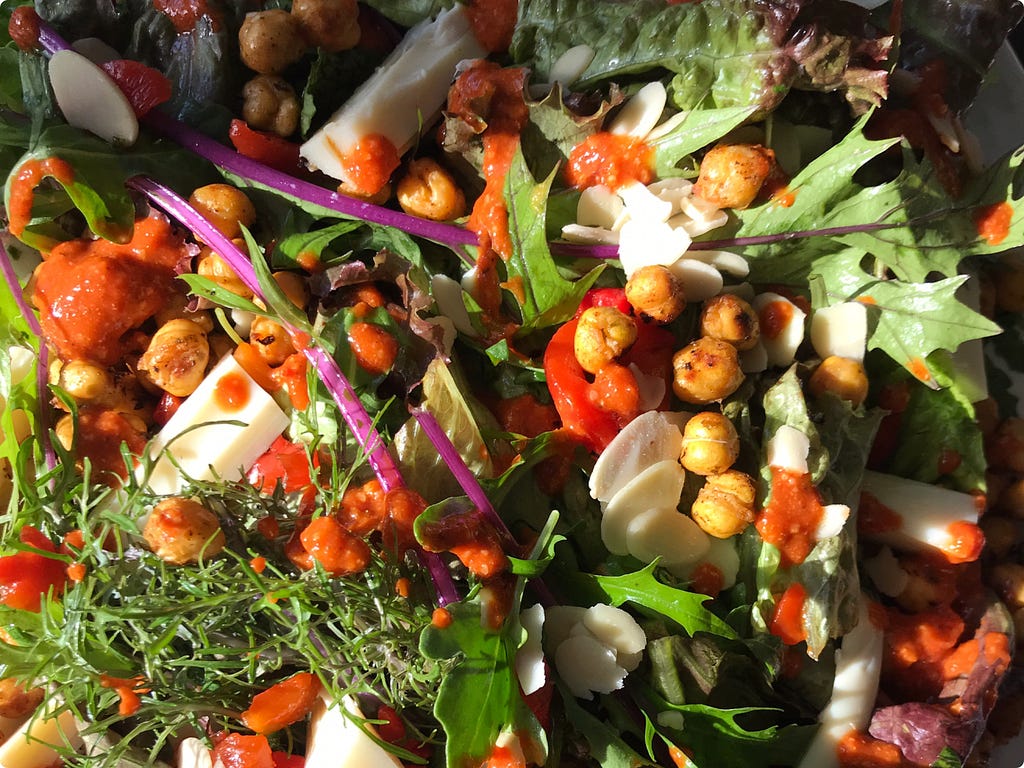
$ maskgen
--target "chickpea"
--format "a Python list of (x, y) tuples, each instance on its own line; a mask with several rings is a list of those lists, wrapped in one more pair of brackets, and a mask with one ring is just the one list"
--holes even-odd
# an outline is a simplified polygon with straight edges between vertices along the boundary
[(281, 9), (274, 9), (247, 14), (239, 31), (240, 56), (245, 65), (258, 73), (271, 75), (278, 74), (297, 61), (304, 55), (307, 47), (298, 18)]
[(616, 308), (595, 306), (585, 310), (579, 318), (574, 338), (574, 352), (579, 363), (586, 371), (595, 374), (604, 366), (626, 351), (636, 340), (638, 333), (636, 325), (632, 319)]
[(274, 367), (282, 365), (288, 357), (297, 352), (286, 329), (276, 322), (268, 318), (260, 316), (254, 319), (250, 330), (249, 339), (252, 346), (269, 366)]
[(447, 221), (461, 217), (465, 212), (465, 196), (450, 173), (435, 161), (427, 157), (411, 161), (406, 174), (397, 184), (397, 199), (403, 210), (409, 214), (436, 221)]
[(696, 414), (684, 426), (681, 460), (682, 465), (688, 470), (700, 475), (718, 475), (729, 469), (737, 459), (739, 452), (739, 437), (731, 421), (721, 413), (709, 411)]
[(358, 18), (359, 9), (356, 0), (292, 0), (292, 14), (298, 21), (305, 37), (309, 43), (330, 52), (336, 52), (351, 49), (359, 43), (361, 34)]
[(297, 129), (301, 110), (297, 95), (289, 83), (279, 76), (269, 75), (259, 75), (246, 83), (243, 89), (243, 118), (250, 127), (260, 130), (269, 131), (283, 138), (291, 136)]
[(703, 307), (700, 320), (700, 331), (702, 335), (727, 342), (743, 352), (756, 346), (760, 333), (757, 313), (748, 302), (732, 294), (721, 294), (706, 301)]
[(1024, 260), (1018, 252), (1002, 255), (996, 271), (995, 288), (995, 308), (1002, 311), (1019, 313), (1024, 311)]
[(305, 281), (299, 274), (292, 272), (280, 271), (272, 274), (275, 280), (288, 299), (299, 308), (304, 308), (309, 299), (309, 292)]
[(985, 537), (985, 543), (988, 550), (996, 559), (1002, 559), (1008, 556), (1011, 550), (1019, 541), (1018, 525), (1014, 520), (993, 514), (985, 514), (979, 522)]
[(0, 717), (14, 719), (26, 718), (36, 711), (41, 703), (44, 696), (44, 690), (40, 687), (28, 689), (13, 679), (9, 678), (0, 679)]
[(833, 355), (824, 359), (811, 376), (809, 382), (809, 389), (817, 397), (823, 396), (825, 392), (830, 392), (849, 402), (855, 407), (860, 406), (864, 401), (868, 393), (869, 384), (864, 367), (860, 362), (852, 359)]
[(669, 323), (676, 319), (686, 307), (686, 301), (682, 283), (672, 271), (661, 265), (647, 265), (634, 272), (627, 282), (625, 289), (626, 297), (632, 307), (639, 315), (659, 323)]
[(366, 193), (346, 182), (342, 182), (337, 189), (339, 194), (361, 200), (376, 205), (383, 205), (389, 201), (392, 191), (391, 183), (387, 183), (379, 190), (371, 194)]
[(986, 448), (989, 461), (993, 468), (1006, 469), (1019, 473), (1024, 473), (1024, 419), (1017, 417), (1010, 417), (1002, 421), (995, 432), (987, 442)]
[(225, 537), (217, 517), (199, 502), (181, 497), (172, 497), (162, 501), (154, 507), (144, 526), (143, 537), (149, 548), (163, 560), (173, 565), (181, 565), (198, 562), (202, 559), (215, 557), (225, 546)]
[(222, 257), (208, 248), (204, 246), (200, 252), (200, 258), (196, 270), (197, 274), (212, 281), (222, 288), (243, 298), (249, 299), (253, 298), (253, 293)]
[(735, 470), (729, 470), (723, 473), (708, 476), (691, 508), (691, 515), (695, 522), (709, 535), (724, 539), (743, 532), (755, 517), (754, 509), (756, 490), (755, 482), (748, 474)]
[(694, 187), (694, 194), (721, 208), (745, 208), (755, 199), (775, 165), (774, 151), (757, 144), (718, 145), (708, 151), (701, 163), (698, 179)]
[(254, 205), (245, 193), (236, 187), (222, 183), (215, 183), (198, 188), (190, 195), (189, 202), (203, 216), (229, 239), (239, 238), (243, 227), (250, 228), (256, 220), (256, 211)]
[(54, 433), (58, 442), (66, 451), (71, 451), (73, 446), (75, 433), (74, 419), (70, 414), (60, 417), (54, 427)]
[(1010, 562), (996, 564), (988, 574), (988, 581), (1000, 597), (1012, 611), (1024, 607), (1024, 564)]
[(203, 379), (210, 356), (207, 336), (201, 327), (189, 320), (176, 319), (160, 327), (154, 335), (146, 351), (138, 361), (138, 369), (141, 375), (160, 388), (174, 396), (183, 397), (193, 393)]
[(61, 387), (78, 403), (109, 399), (115, 388), (114, 378), (108, 370), (85, 360), (70, 360), (61, 367), (57, 383)]
[(161, 326), (172, 320), (179, 319), (189, 320), (199, 326), (206, 333), (213, 331), (214, 323), (211, 313), (207, 311), (190, 311), (189, 306), (189, 297), (183, 293), (175, 293), (168, 297), (164, 307), (153, 316), (157, 325)]
[(1024, 519), (1024, 479), (1018, 479), (1007, 483), (1005, 487), (1000, 491), (996, 497), (996, 508), (1002, 512), (1018, 519)]
[(698, 339), (676, 352), (673, 358), (674, 379), (673, 388), (676, 395), (683, 401), (696, 404), (705, 404), (723, 399), (736, 390), (742, 382), (744, 377), (740, 367), (736, 348), (726, 342), (705, 336)]
[(984, 400), (978, 402), (974, 404), (975, 416), (979, 428), (982, 434), (986, 437), (994, 433), (999, 423), (999, 407), (994, 398), (989, 397)]

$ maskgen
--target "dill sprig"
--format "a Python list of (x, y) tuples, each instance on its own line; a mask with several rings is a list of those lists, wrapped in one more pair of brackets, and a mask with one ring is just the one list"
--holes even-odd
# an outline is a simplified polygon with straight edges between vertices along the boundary
[[(334, 697), (371, 694), (413, 716), (411, 725), (428, 735), (437, 727), (430, 715), (444, 666), (419, 655), (417, 638), (431, 616), (433, 592), (418, 567), (376, 556), (363, 574), (333, 579), (319, 569), (300, 573), (283, 554), (283, 547), (301, 514), (299, 497), (279, 489), (265, 495), (246, 482), (192, 481), (184, 494), (199, 499), (220, 517), (229, 545), (220, 556), (189, 566), (171, 566), (137, 545), (138, 521), (158, 499), (130, 478), (121, 490), (89, 484), (88, 474), (75, 471), (71, 455), (62, 455), (57, 468), (23, 485), (18, 512), (8, 516), (8, 541), (12, 541), (21, 525), (33, 523), (55, 538), (76, 527), (83, 532), (84, 545), (67, 558), (85, 566), (84, 576), (36, 613), (0, 607), (0, 620), (9, 632), (9, 642), (0, 643), (0, 675), (51, 686), (97, 736), (113, 730), (120, 738), (105, 741), (99, 753), (74, 759), (105, 767), (141, 749), (151, 761), (179, 734), (243, 728), (238, 718), (255, 694), (298, 671), (314, 671)], [(117, 715), (119, 694), (104, 684), (105, 676), (140, 680), (141, 706), (130, 718)], [(278, 521), (281, 533), (271, 540), (260, 534), (256, 523), (268, 516)], [(301, 728), (275, 737), (285, 749), (302, 738)], [(414, 585), (410, 598), (399, 596), (396, 585), (403, 576)], [(343, 485), (349, 477), (334, 464), (331, 485)], [(253, 557), (265, 557), (265, 569), (253, 568)]]

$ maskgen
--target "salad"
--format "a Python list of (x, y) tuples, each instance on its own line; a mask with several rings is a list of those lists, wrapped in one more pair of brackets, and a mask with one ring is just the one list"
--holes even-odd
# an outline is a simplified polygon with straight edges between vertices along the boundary
[(961, 120), (1021, 7), (1011, 0), (864, 2), (792, 0), (475, 0), (465, 5), (425, 0), (126, 1), (41, 0), (0, 5), (0, 153), (4, 185), (0, 456), (0, 766), (165, 765), (185, 768), (639, 766), (983, 766), (994, 743), (1016, 733), (1022, 699), (1016, 632), (1023, 624), (1024, 420), (1006, 372), (1019, 367), (1024, 304), (1022, 148), (987, 166)]

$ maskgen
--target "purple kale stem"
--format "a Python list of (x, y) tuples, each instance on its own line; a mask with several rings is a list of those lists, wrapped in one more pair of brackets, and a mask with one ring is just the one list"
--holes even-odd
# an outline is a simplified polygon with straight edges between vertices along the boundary
[(39, 24), (39, 31), (38, 42), (45, 52), (51, 55), (59, 51), (70, 49), (70, 45), (46, 22), (40, 19)]
[(397, 228), (409, 234), (453, 247), (465, 261), (470, 261), (460, 246), (476, 246), (478, 242), (477, 234), (460, 226), (431, 221), (346, 196), (276, 170), (249, 158), (217, 142), (179, 121), (165, 115), (154, 114), (145, 119), (146, 124), (152, 129), (233, 174), (273, 188), (284, 193), (359, 220)]
[[(0, 243), (0, 269), (3, 273), (4, 280), (31, 332), (38, 338), (39, 350), (36, 368), (36, 386), (40, 405), (46, 402), (49, 396), (48, 384), (49, 352), (38, 320), (34, 312), (25, 300), (22, 287), (17, 277), (9, 253)], [(39, 408), (40, 427), (39, 441), (43, 451), (47, 469), (52, 470), (57, 466), (56, 456), (49, 439), (48, 411), (44, 408)]]
[(422, 408), (412, 409), (412, 413), (452, 473), (471, 501), (502, 537), (504, 545), (516, 545), (515, 540), (507, 526), (498, 514), (481, 486), (441, 426), (430, 412)]
[[(320, 347), (305, 347), (303, 352), (334, 399), (346, 423), (357, 439), (385, 492), (404, 487), (404, 481), (386, 446), (375, 428), (372, 420), (332, 356)], [(256, 296), (264, 298), (251, 261), (227, 237), (211, 224), (186, 201), (164, 185), (146, 177), (135, 177), (129, 181), (129, 186), (142, 193), (176, 219), (193, 227), (196, 234), (222, 257)], [(430, 574), (439, 602), (442, 606), (460, 599), (445, 562), (436, 554), (422, 551), (418, 553), (421, 562)]]

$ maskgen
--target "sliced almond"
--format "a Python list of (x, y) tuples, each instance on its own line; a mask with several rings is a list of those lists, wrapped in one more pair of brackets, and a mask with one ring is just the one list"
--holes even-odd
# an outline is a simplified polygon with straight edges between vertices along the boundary
[(69, 49), (56, 52), (49, 60), (48, 71), (57, 104), (69, 124), (88, 131), (113, 144), (127, 146), (134, 144), (138, 137), (139, 127), (137, 118), (128, 99), (113, 80), (97, 65), (81, 54)]
[(645, 85), (627, 101), (609, 127), (609, 131), (614, 134), (626, 135), (640, 139), (644, 138), (660, 121), (667, 102), (667, 92), (661, 81), (654, 81)]
[(663, 506), (648, 510), (635, 517), (627, 529), (627, 544), (630, 554), (643, 562), (651, 562), (659, 558), (667, 566), (680, 566), (699, 561), (706, 556), (710, 546), (709, 537), (690, 517), (680, 512), (674, 507)]

